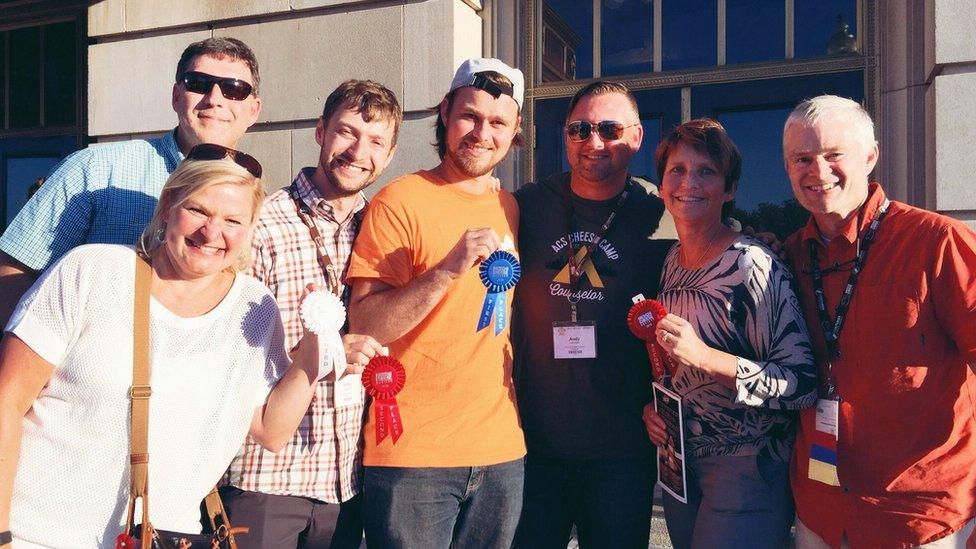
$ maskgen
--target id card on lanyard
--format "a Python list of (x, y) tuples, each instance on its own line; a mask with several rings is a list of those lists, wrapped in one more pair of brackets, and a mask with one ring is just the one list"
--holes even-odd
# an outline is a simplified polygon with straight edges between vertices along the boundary
[[(872, 220), (861, 244), (859, 237), (857, 243), (858, 249), (851, 272), (832, 321), (827, 311), (823, 282), (823, 272), (820, 266), (815, 242), (809, 242), (811, 270), (820, 326), (823, 331), (828, 351), (827, 377), (824, 390), (816, 403), (814, 432), (810, 438), (811, 445), (809, 454), (808, 475), (810, 479), (832, 486), (841, 486), (837, 471), (839, 448), (841, 397), (834, 377), (833, 362), (841, 357), (838, 343), (840, 334), (846, 320), (859, 276), (865, 265), (867, 254), (890, 204), (886, 198)], [(858, 220), (858, 230), (861, 225), (862, 208)]]
[(633, 183), (628, 179), (623, 190), (596, 238), (578, 250), (574, 250), (571, 236), (573, 215), (571, 186), (567, 185), (564, 203), (567, 219), (567, 263), (569, 274), (570, 295), (566, 298), (570, 305), (570, 319), (566, 321), (554, 321), (552, 326), (554, 359), (592, 359), (597, 357), (597, 329), (595, 321), (579, 320), (577, 305), (580, 299), (577, 293), (578, 284), (585, 271), (591, 278), (595, 276), (595, 267), (592, 260), (593, 254), (608, 233), (619, 209), (625, 204)]

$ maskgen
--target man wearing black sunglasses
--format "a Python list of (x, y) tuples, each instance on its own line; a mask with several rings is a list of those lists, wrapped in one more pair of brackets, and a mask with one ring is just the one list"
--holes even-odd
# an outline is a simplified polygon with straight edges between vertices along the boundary
[(188, 45), (178, 63), (172, 94), (172, 106), (178, 117), (177, 129), (160, 138), (129, 141), (91, 147), (74, 153), (61, 162), (48, 177), (45, 184), (24, 207), (0, 238), (0, 322), (5, 323), (19, 299), (41, 272), (74, 247), (91, 242), (133, 244), (153, 214), (160, 190), (168, 177), (190, 149), (201, 143), (214, 143), (233, 148), (260, 114), (261, 100), (257, 97), (258, 67), (254, 54), (246, 44), (231, 38), (211, 38)]
[(528, 450), (523, 510), (515, 542), (517, 548), (565, 548), (575, 524), (581, 547), (647, 548), (649, 535), (655, 470), (654, 450), (641, 419), (643, 406), (650, 401), (651, 369), (644, 343), (631, 335), (625, 322), (634, 294), (655, 297), (664, 257), (671, 242), (651, 239), (664, 213), (663, 202), (631, 178), (627, 166), (640, 147), (643, 134), (634, 97), (622, 84), (598, 81), (579, 90), (570, 103), (563, 131), (571, 171), (522, 187), (516, 194), (520, 210), (519, 244), (522, 260), (522, 276), (514, 304), (512, 336), (515, 349), (514, 381)]

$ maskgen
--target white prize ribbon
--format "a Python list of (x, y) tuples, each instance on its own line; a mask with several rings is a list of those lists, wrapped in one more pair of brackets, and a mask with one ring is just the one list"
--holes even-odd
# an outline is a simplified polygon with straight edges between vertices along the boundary
[(330, 292), (322, 290), (318, 290), (307, 295), (302, 301), (299, 312), (302, 322), (306, 329), (318, 338), (319, 349), (318, 372), (316, 381), (321, 380), (334, 370), (336, 379), (340, 378), (345, 371), (346, 367), (345, 354), (340, 332), (346, 318), (346, 311), (340, 299)]

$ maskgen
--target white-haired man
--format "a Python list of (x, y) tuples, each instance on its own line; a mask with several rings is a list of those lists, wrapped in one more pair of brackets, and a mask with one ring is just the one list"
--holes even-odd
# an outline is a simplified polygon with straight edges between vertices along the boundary
[(976, 235), (961, 222), (888, 199), (880, 184), (868, 182), (879, 155), (871, 118), (857, 102), (834, 96), (820, 96), (798, 104), (785, 123), (783, 143), (785, 164), (796, 198), (812, 215), (806, 226), (786, 241), (797, 274), (798, 294), (810, 331), (822, 380), (817, 407), (802, 411), (790, 474), (798, 513), (796, 547), (964, 547), (976, 524), (976, 380), (972, 365), (976, 359)]

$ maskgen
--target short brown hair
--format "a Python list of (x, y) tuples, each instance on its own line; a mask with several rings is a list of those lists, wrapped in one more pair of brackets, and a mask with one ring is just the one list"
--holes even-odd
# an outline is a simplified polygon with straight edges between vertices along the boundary
[(566, 115), (565, 122), (570, 122), (569, 118), (577, 105), (584, 97), (601, 95), (612, 93), (618, 93), (626, 97), (634, 111), (635, 117), (639, 118), (639, 110), (636, 99), (630, 91), (625, 85), (620, 83), (602, 80), (597, 80), (578, 90), (571, 100)]
[(403, 118), (402, 109), (394, 93), (383, 85), (370, 80), (360, 80), (350, 79), (340, 84), (328, 97), (324, 105), (322, 116), (324, 125), (327, 126), (333, 114), (342, 108), (348, 108), (364, 116), (367, 122), (375, 120), (387, 120), (393, 125), (393, 138), (391, 147), (397, 143), (398, 134)]
[(258, 63), (252, 50), (244, 43), (238, 39), (226, 37), (213, 37), (189, 45), (183, 52), (177, 66), (175, 79), (177, 83), (181, 82), (188, 67), (193, 60), (204, 55), (220, 59), (226, 57), (244, 62), (249, 68), (253, 83), (254, 95), (257, 96), (260, 82)]
[[(439, 158), (443, 160), (447, 153), (446, 134), (447, 130), (446, 123), (442, 118), (440, 112), (440, 106), (439, 104), (429, 109), (436, 116), (435, 129), (435, 143), (433, 144), (437, 149)], [(482, 74), (490, 81), (497, 85), (505, 87), (512, 87), (513, 85), (510, 79), (500, 73), (493, 71), (484, 71)], [(447, 101), (447, 112), (450, 113), (456, 93), (465, 86), (450, 91), (446, 96), (443, 101)], [(511, 144), (516, 147), (522, 147), (524, 144), (524, 137), (519, 126)], [(521, 112), (521, 108), (519, 108), (519, 115)]]
[(740, 152), (723, 127), (718, 121), (708, 118), (698, 118), (677, 126), (660, 142), (655, 152), (656, 171), (659, 185), (663, 180), (663, 176), (669, 156), (674, 151), (678, 144), (683, 142), (699, 152), (705, 154), (716, 164), (725, 180), (725, 192), (731, 191), (733, 187), (740, 178), (742, 162)]

